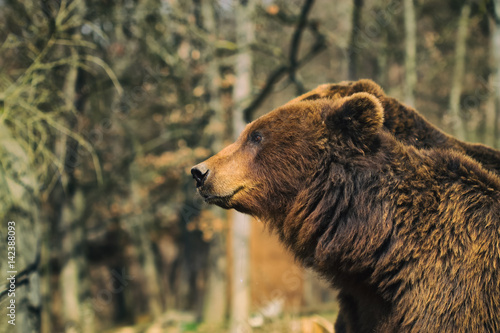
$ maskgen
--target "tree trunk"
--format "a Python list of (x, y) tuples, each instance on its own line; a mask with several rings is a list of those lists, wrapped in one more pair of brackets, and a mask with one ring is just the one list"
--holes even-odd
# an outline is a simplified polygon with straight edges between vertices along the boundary
[[(153, 319), (158, 319), (162, 312), (162, 305), (161, 301), (157, 266), (156, 265), (155, 254), (152, 248), (150, 233), (147, 226), (151, 224), (151, 217), (145, 212), (141, 212), (141, 223), (132, 223), (128, 225), (130, 233), (134, 239), (134, 243), (138, 250), (142, 255), (142, 260), (140, 261), (146, 283), (144, 287), (144, 293), (146, 297), (149, 313)], [(137, 174), (141, 170), (135, 164), (131, 166), (130, 194), (135, 207), (148, 207), (141, 200), (139, 196), (140, 190), (140, 186), (137, 180)]]
[(81, 246), (82, 242), (83, 231), (81, 225), (81, 218), (85, 209), (85, 201), (84, 196), (80, 190), (68, 200), (67, 200), (62, 208), (60, 222), (60, 229), (63, 235), (61, 248), (63, 267), (60, 276), (60, 288), (62, 299), (65, 328), (65, 332), (70, 333), (78, 333), (83, 331), (83, 327), (81, 319), (81, 304), (80, 299), (82, 282), (80, 281), (83, 277), (81, 268), (83, 259), (79, 250)]
[(361, 27), (360, 26), (361, 18), (361, 14), (364, 1), (362, 0), (353, 0), (352, 20), (352, 24), (351, 31), (350, 42), (348, 50), (348, 76), (349, 80), (355, 80), (359, 77), (357, 72), (359, 53), (360, 51), (358, 43), (360, 38)]
[(455, 63), (451, 90), (450, 95), (449, 111), (453, 135), (461, 140), (465, 140), (466, 138), (465, 128), (463, 120), (460, 114), (460, 99), (462, 88), (462, 82), (464, 78), (466, 50), (466, 44), (470, 11), (471, 7), (469, 2), (465, 2), (461, 10), (456, 40), (455, 57)]
[[(232, 246), (232, 256), (233, 260), (232, 265), (231, 312), (231, 332), (240, 332), (249, 330), (248, 319), (250, 307), (249, 278), (249, 252), (250, 220), (249, 216), (237, 212), (233, 215)], [(236, 58), (235, 68), (236, 76), (233, 94), (234, 100), (236, 105), (233, 116), (233, 131), (235, 139), (240, 135), (245, 126), (243, 115), (245, 101), (251, 94), (252, 57), (250, 48), (250, 44), (254, 41), (254, 25), (252, 21), (252, 16), (254, 12), (255, 0), (239, 0), (236, 6), (236, 32), (238, 48), (240, 51)]]
[(490, 93), (492, 101), (492, 108), (487, 110), (486, 125), (486, 143), (497, 148), (500, 148), (500, 0), (494, 0), (494, 24), (491, 42), (492, 56), (492, 74), (490, 75), (491, 89)]
[(383, 87), (388, 86), (388, 68), (389, 68), (388, 64), (389, 58), (388, 59), (389, 47), (389, 39), (388, 35), (387, 30), (384, 30), (383, 35), (383, 39), (382, 43), (383, 45), (380, 49), (377, 55), (377, 62), (376, 81)]
[(406, 52), (405, 57), (405, 103), (415, 107), (414, 93), (417, 80), (416, 65), (416, 27), (415, 12), (413, 0), (404, 0), (405, 33), (406, 37), (405, 42), (405, 48)]
[[(3, 256), (0, 262), (0, 302), (2, 318), (0, 322), (0, 332), (19, 333), (29, 333), (40, 332), (40, 317), (39, 312), (41, 308), (39, 267), (40, 249), (40, 224), (38, 216), (38, 203), (37, 193), (39, 185), (31, 169), (28, 155), (4, 123), (0, 122), (0, 179), (0, 233), (3, 239), (0, 243), (0, 252)], [(14, 274), (15, 280), (9, 281)], [(11, 309), (16, 312), (13, 315)]]
[[(207, 274), (207, 284), (203, 309), (203, 321), (210, 324), (219, 325), (223, 323), (226, 318), (227, 310), (227, 259), (226, 233), (225, 229), (215, 233), (210, 242), (209, 247)], [(220, 96), (219, 92), (220, 86), (219, 63), (215, 53), (215, 49), (213, 48), (207, 51), (214, 57), (209, 62), (207, 70), (207, 82), (205, 86), (210, 97), (209, 107), (214, 112), (207, 130), (207, 134), (213, 137), (212, 151), (216, 152), (220, 151), (223, 147), (225, 128), (223, 110), (220, 101)], [(215, 8), (215, 4), (213, 0), (204, 0), (202, 3), (202, 15), (204, 23), (204, 27), (209, 33), (210, 45), (213, 45), (216, 40), (218, 35)], [(227, 221), (227, 215), (225, 211), (217, 207), (211, 207), (214, 218), (223, 221)]]
[[(59, 278), (62, 303), (64, 331), (70, 333), (81, 332), (83, 328), (81, 320), (81, 305), (82, 273), (83, 258), (81, 252), (83, 237), (83, 230), (81, 219), (85, 209), (85, 201), (84, 196), (80, 190), (69, 190), (70, 186), (76, 188), (76, 181), (73, 177), (73, 173), (79, 162), (78, 157), (79, 144), (74, 140), (64, 136), (60, 138), (58, 147), (60, 156), (64, 157), (65, 176), (61, 178), (60, 187), (54, 190), (57, 196), (63, 200), (56, 199), (52, 200), (52, 205), (60, 208), (59, 214), (58, 231), (61, 235), (61, 252), (57, 254), (62, 266)], [(82, 87), (82, 73), (77, 66), (79, 56), (76, 50), (72, 48), (71, 53), (72, 64), (67, 73), (64, 88), (64, 94), (66, 98), (66, 110), (72, 110), (74, 106), (79, 112), (83, 112), (83, 105), (82, 101), (77, 102), (77, 93)], [(69, 125), (73, 129), (74, 123)]]

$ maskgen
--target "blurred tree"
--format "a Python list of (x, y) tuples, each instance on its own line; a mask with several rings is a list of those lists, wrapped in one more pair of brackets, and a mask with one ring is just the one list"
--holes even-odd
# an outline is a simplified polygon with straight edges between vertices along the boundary
[(347, 53), (348, 59), (348, 80), (355, 80), (359, 78), (359, 66), (358, 62), (359, 56), (359, 52), (361, 51), (360, 44), (361, 39), (364, 37), (361, 28), (361, 21), (364, 0), (353, 0), (352, 18), (351, 25), (351, 33), (350, 40)]
[[(42, 273), (43, 285), (48, 284), (49, 272), (46, 265), (50, 255), (55, 254), (49, 247), (59, 247), (57, 240), (51, 244), (40, 240), (53, 237), (51, 225), (39, 225), (36, 210), (40, 203), (39, 196), (46, 199), (59, 184), (63, 184), (65, 191), (72, 193), (71, 176), (64, 172), (74, 166), (68, 162), (76, 152), (73, 148), (79, 145), (90, 152), (99, 180), (100, 176), (99, 163), (92, 147), (75, 129), (73, 125), (78, 113), (74, 90), (77, 85), (78, 70), (89, 66), (93, 59), (77, 57), (79, 48), (90, 48), (92, 44), (72, 36), (72, 30), (79, 20), (77, 11), (81, 9), (81, 2), (77, 1), (45, 4), (40, 7), (37, 3), (12, 1), (3, 18), (10, 29), (1, 31), (7, 35), (2, 46), (5, 64), (10, 62), (11, 66), (4, 67), (1, 73), (1, 98), (3, 105), (0, 122), (6, 134), (16, 141), (2, 140), (1, 148), (16, 147), (16, 155), (26, 157), (22, 166), (9, 162), (10, 156), (6, 155), (4, 169), (7, 182), (11, 172), (23, 177), (17, 182), (17, 190), (8, 194), (10, 202), (24, 192), (30, 193), (34, 196), (23, 200), (31, 206), (17, 224), (18, 239), (17, 246), (17, 280), (18, 324), (15, 328), (22, 332), (39, 331), (41, 316), (43, 325), (51, 318), (47, 307), (40, 304), (39, 276), (40, 260), (44, 264)], [(66, 286), (76, 287), (65, 298), (70, 304), (64, 310), (70, 319), (68, 327), (78, 325), (81, 314), (79, 310), (80, 300), (76, 283), (75, 264), (67, 259), (69, 270), (65, 271), (68, 277)], [(59, 223), (58, 219), (53, 219), (57, 214), (48, 213), (42, 209), (42, 215), (44, 219), (48, 216), (51, 223)], [(68, 259), (78, 259), (72, 257), (72, 242), (65, 242)], [(52, 211), (63, 211), (64, 202), (57, 202)], [(7, 209), (1, 212), (7, 218), (18, 217)], [(41, 301), (45, 303), (50, 294), (47, 288), (43, 288), (44, 293)], [(59, 69), (66, 66), (72, 69), (67, 72)], [(67, 228), (67, 235), (75, 231), (71, 228)], [(26, 20), (31, 23), (27, 28)], [(43, 238), (39, 237), (43, 229)], [(25, 242), (31, 243), (27, 248)], [(82, 207), (79, 203), (76, 210)], [(18, 209), (24, 209), (22, 204)]]
[(492, 101), (492, 107), (488, 110), (486, 120), (487, 130), (486, 143), (500, 149), (500, 0), (493, 0), (493, 6), (492, 15), (493, 19), (491, 39), (492, 61), (492, 74), (490, 77), (490, 94)]
[[(235, 82), (233, 90), (233, 95), (235, 106), (233, 117), (233, 135), (235, 140), (243, 130), (246, 124), (244, 118), (244, 106), (248, 103), (248, 99), (252, 91), (252, 56), (250, 47), (255, 39), (254, 33), (255, 27), (253, 20), (253, 16), (255, 12), (256, 0), (236, 0), (235, 8), (236, 30), (236, 41), (239, 51), (235, 59)], [(250, 216), (238, 212), (234, 212), (233, 216), (231, 245), (232, 243), (232, 277), (231, 281), (232, 285), (231, 292), (231, 332), (235, 333), (249, 330), (248, 321), (250, 310), (249, 273), (249, 248), (250, 226)]]
[(415, 101), (414, 94), (417, 81), (416, 54), (416, 41), (417, 37), (415, 12), (413, 0), (404, 0), (404, 9), (405, 31), (405, 97), (404, 102), (414, 107), (415, 105)]
[[(0, 292), (0, 303), (2, 310), (3, 319), (0, 323), (0, 332), (15, 332), (22, 333), (39, 332), (41, 302), (40, 293), (40, 277), (37, 270), (40, 262), (40, 229), (39, 207), (37, 203), (38, 185), (35, 173), (30, 162), (30, 151), (20, 141), (18, 136), (22, 133), (12, 132), (5, 123), (0, 122), (0, 189), (0, 216), (2, 223), (0, 230), (0, 235), (3, 240), (0, 244), (0, 251), (5, 254), (0, 264), (2, 282)], [(15, 317), (7, 316), (11, 313), (8, 307), (12, 307), (11, 299), (15, 301)], [(13, 111), (11, 104), (6, 108), (0, 107), (0, 112), (5, 116), (6, 109)], [(15, 287), (13, 290), (10, 283), (11, 275), (15, 275)], [(8, 323), (14, 319), (15, 326)], [(10, 102), (8, 97), (3, 102)]]
[(460, 104), (465, 68), (466, 46), (467, 35), (471, 6), (470, 2), (467, 0), (463, 3), (461, 10), (460, 17), (458, 21), (457, 29), (453, 78), (451, 82), (449, 109), (453, 132), (456, 137), (462, 140), (466, 140), (465, 126), (462, 118)]
[[(227, 214), (225, 210), (218, 209), (217, 207), (211, 207), (210, 211), (213, 215), (212, 225), (219, 225), (222, 227), (217, 228), (209, 240), (210, 244), (207, 268), (207, 285), (205, 294), (203, 316), (203, 321), (212, 324), (220, 325), (224, 323), (227, 313), (227, 303), (228, 299), (227, 286), (228, 281), (227, 272), (227, 261), (226, 254), (227, 250), (226, 237), (226, 224)], [(213, 114), (207, 127), (206, 133), (212, 141), (211, 149), (215, 152), (220, 151), (224, 145), (224, 133), (227, 133), (224, 122), (224, 109), (221, 102), (220, 89), (221, 80), (219, 60), (215, 55), (215, 48), (212, 46), (215, 41), (219, 40), (217, 2), (213, 0), (202, 0), (196, 4), (200, 7), (201, 17), (204, 22), (199, 22), (199, 26), (207, 31), (208, 35), (208, 44), (205, 51), (209, 53), (208, 64), (206, 72), (204, 86), (209, 100), (208, 105)]]

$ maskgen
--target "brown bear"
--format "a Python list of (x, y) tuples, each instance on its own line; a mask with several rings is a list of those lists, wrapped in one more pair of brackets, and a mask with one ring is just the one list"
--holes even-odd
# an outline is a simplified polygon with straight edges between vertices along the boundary
[(368, 79), (364, 79), (357, 81), (344, 81), (337, 84), (327, 84), (321, 85), (309, 92), (294, 99), (286, 104), (294, 103), (298, 101), (313, 100), (324, 98), (332, 99), (336, 99), (348, 96), (358, 92), (367, 92), (374, 95), (379, 98), (384, 108), (384, 128), (390, 132), (398, 139), (407, 144), (422, 148), (438, 147), (454, 149), (464, 153), (472, 157), (481, 163), (486, 168), (500, 174), (500, 151), (493, 149), (481, 144), (473, 144), (464, 142), (444, 133), (428, 121), (414, 109), (401, 103), (396, 99), (386, 95), (381, 87), (374, 82)]
[[(337, 84), (322, 84), (315, 89), (296, 98), (288, 103), (294, 103), (300, 101), (321, 99), (326, 98), (335, 100), (359, 92), (368, 92), (378, 97), (384, 108), (384, 128), (394, 135), (397, 139), (407, 144), (422, 148), (436, 147), (457, 150), (472, 157), (481, 163), (487, 169), (500, 174), (500, 151), (494, 149), (481, 144), (466, 143), (446, 134), (434, 126), (414, 109), (401, 103), (397, 99), (387, 96), (379, 85), (368, 79), (356, 81), (344, 81)], [(336, 333), (342, 333), (347, 330), (339, 327), (343, 317), (350, 318), (351, 321), (356, 321), (358, 308), (348, 296), (341, 293), (340, 296), (348, 306), (341, 308)]]
[(336, 330), (346, 332), (500, 332), (500, 177), (488, 171), (473, 159), (458, 151), (438, 148), (420, 149), (403, 143), (383, 128), (384, 110), (381, 102), (373, 95), (362, 92), (334, 100), (321, 99), (289, 103), (248, 124), (238, 140), (192, 170), (199, 192), (206, 202), (256, 216), (277, 232), (281, 240), (305, 266), (313, 268), (340, 290), (339, 299), (342, 311), (336, 323)]

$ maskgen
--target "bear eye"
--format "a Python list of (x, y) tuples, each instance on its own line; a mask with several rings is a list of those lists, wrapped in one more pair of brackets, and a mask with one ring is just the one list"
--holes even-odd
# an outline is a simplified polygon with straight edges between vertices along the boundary
[(257, 144), (261, 142), (263, 138), (261, 134), (259, 132), (255, 131), (251, 133), (249, 137), (249, 141), (250, 141)]

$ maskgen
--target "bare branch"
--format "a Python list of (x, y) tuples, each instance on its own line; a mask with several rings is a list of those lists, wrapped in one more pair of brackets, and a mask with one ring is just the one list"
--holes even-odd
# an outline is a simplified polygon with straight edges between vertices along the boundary
[[(292, 36), (289, 59), (289, 63), (286, 65), (282, 65), (275, 69), (269, 76), (264, 86), (261, 90), (248, 106), (243, 111), (245, 122), (250, 122), (254, 112), (263, 102), (272, 91), (275, 84), (288, 74), (290, 79), (297, 87), (299, 91), (303, 90), (302, 84), (296, 79), (295, 74), (297, 70), (326, 48), (326, 40), (323, 34), (319, 32), (317, 24), (312, 24), (308, 22), (307, 17), (314, 2), (314, 0), (306, 0), (302, 8), (300, 17), (294, 33)], [(311, 47), (306, 55), (302, 59), (298, 60), (298, 55), (301, 38), (303, 31), (307, 28), (309, 28), (315, 37), (315, 42)]]
[(306, 26), (307, 21), (307, 17), (314, 3), (314, 0), (306, 0), (300, 14), (299, 21), (295, 31), (292, 37), (289, 59), (290, 64), (289, 69), (289, 79), (297, 85), (298, 94), (302, 94), (304, 92), (304, 88), (301, 82), (298, 81), (296, 77), (296, 71), (298, 63), (298, 54), (300, 47), (301, 37), (304, 30)]

